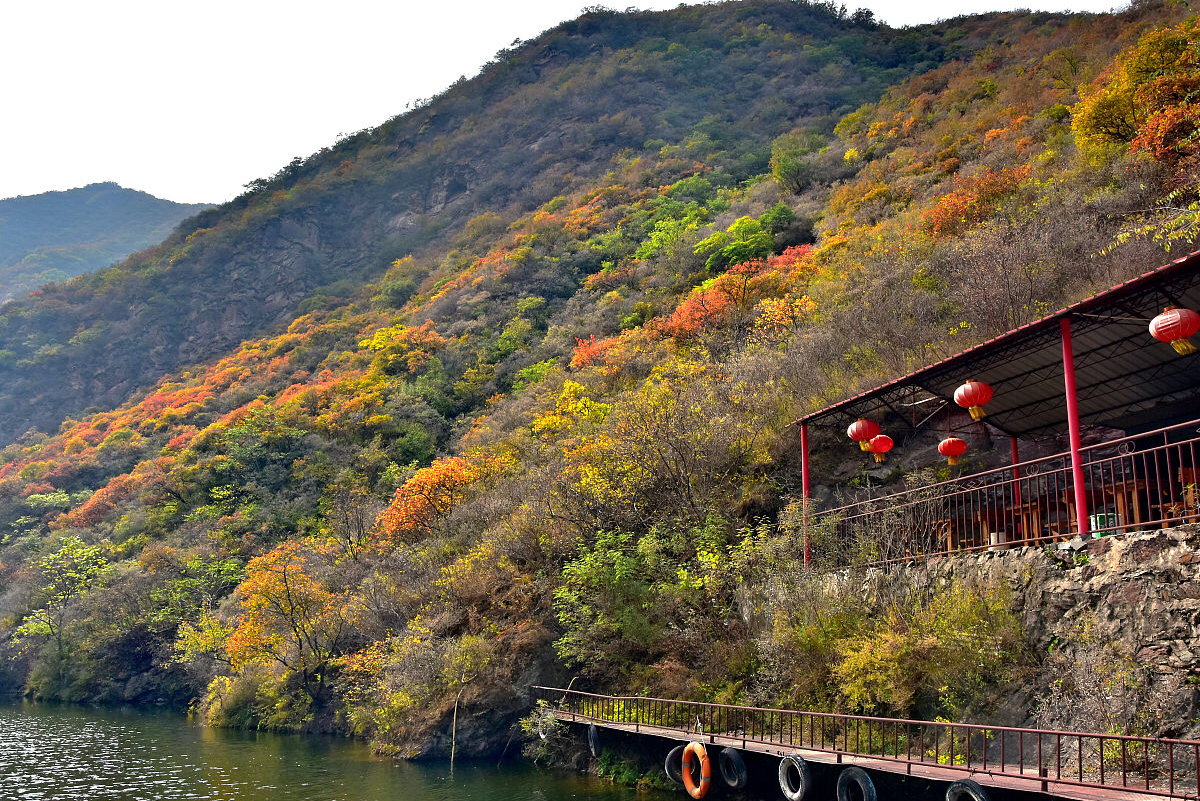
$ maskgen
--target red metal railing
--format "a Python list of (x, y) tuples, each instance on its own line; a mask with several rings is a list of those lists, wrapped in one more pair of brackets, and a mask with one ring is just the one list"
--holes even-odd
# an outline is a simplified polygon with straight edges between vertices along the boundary
[(877, 760), (877, 767), (906, 773), (919, 764), (960, 772), (997, 784), (996, 776), (1029, 784), (1024, 789), (1053, 792), (1057, 786), (1112, 790), (1177, 799), (1197, 799), (1197, 777), (1200, 772), (1200, 741), (884, 718), (737, 706), (633, 696), (609, 696), (539, 686), (531, 688), (532, 699), (544, 703), (562, 717), (658, 734), (673, 734), (684, 738), (713, 737), (718, 742), (736, 742), (832, 755)]
[[(1080, 532), (1068, 453), (1062, 453), (814, 512), (809, 523), (813, 536), (828, 547), (814, 547), (814, 562), (833, 568), (846, 561), (886, 563), (926, 556), (1067, 539)], [(1199, 420), (1081, 448), (1090, 531), (1098, 535), (1200, 520)]]

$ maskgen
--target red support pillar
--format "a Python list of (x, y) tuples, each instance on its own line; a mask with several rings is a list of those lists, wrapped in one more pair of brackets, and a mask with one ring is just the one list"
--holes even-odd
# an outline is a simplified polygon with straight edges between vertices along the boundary
[(1079, 535), (1086, 538), (1090, 531), (1087, 498), (1081, 454), (1081, 441), (1075, 377), (1070, 319), (1064, 316), (1060, 322), (1063, 353), (1064, 380), (1067, 411), (1073, 488), (1075, 500), (1077, 525)]
[(804, 539), (804, 547), (803, 562), (806, 567), (810, 565), (811, 559), (811, 538), (809, 528), (810, 483), (809, 446), (807, 425), (802, 423), (800, 427), (801, 441), (802, 495), (802, 528)]
[[(1019, 466), (1019, 456), (1018, 439), (1014, 436), (1010, 436), (1011, 452), (1012, 474), (1014, 482), (1013, 484), (1014, 500), (1018, 507), (1022, 502), (1022, 496), (1019, 481), (1021, 476)], [(1021, 514), (1016, 514), (1014, 521), (1014, 526), (1020, 538), (1024, 538), (1026, 534), (1023, 528)]]

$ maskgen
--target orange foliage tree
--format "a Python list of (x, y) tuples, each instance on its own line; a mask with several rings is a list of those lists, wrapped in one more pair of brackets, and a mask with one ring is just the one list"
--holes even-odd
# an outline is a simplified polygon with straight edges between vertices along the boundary
[(246, 568), (246, 576), (235, 592), (241, 606), (236, 625), (224, 645), (232, 668), (240, 670), (252, 665), (277, 664), (298, 675), (308, 691), (324, 682), (324, 668), (346, 645), (357, 617), (357, 606), (348, 593), (333, 591), (324, 586), (317, 575), (320, 567), (318, 556), (304, 543), (295, 540), (282, 543), (271, 551), (250, 561)]
[(467, 487), (481, 476), (480, 468), (460, 456), (437, 459), (429, 466), (418, 471), (397, 490), (390, 505), (379, 518), (378, 524), (388, 540), (414, 540), (432, 534), (436, 522), (447, 515), (465, 496)]
[(924, 214), (924, 224), (935, 237), (959, 236), (991, 215), (1002, 198), (1011, 193), (1030, 176), (1031, 166), (1026, 166), (996, 170), (988, 166), (968, 178), (955, 177), (955, 188), (938, 200), (934, 207)]
[(569, 365), (572, 369), (603, 364), (605, 360), (605, 353), (616, 343), (617, 338), (613, 337), (598, 340), (593, 333), (587, 340), (576, 338), (576, 344)]
[(738, 333), (744, 333), (753, 322), (755, 305), (763, 298), (785, 296), (790, 288), (804, 282), (812, 273), (811, 246), (790, 247), (779, 255), (766, 259), (755, 259), (732, 266), (724, 273), (704, 283), (690, 294), (662, 324), (661, 331), (679, 340), (691, 338), (718, 325), (723, 325)]
[(138, 488), (137, 478), (131, 474), (123, 474), (113, 478), (103, 487), (99, 489), (86, 501), (77, 508), (64, 515), (62, 519), (55, 522), (55, 527), (93, 527), (98, 525), (116, 511), (125, 500), (136, 492)]

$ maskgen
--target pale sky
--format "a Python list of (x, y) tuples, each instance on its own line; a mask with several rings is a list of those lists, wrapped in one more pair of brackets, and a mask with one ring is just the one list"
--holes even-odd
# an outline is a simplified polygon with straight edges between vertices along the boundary
[[(0, 199), (109, 181), (181, 202), (220, 202), (238, 195), (247, 181), (273, 174), (295, 156), (307, 156), (346, 133), (377, 125), (404, 111), (407, 103), (437, 94), (462, 75), (473, 76), (498, 50), (576, 16), (595, 0), (207, 0), (0, 0)], [(847, 8), (870, 7), (879, 19), (897, 27), (965, 14), (1034, 6), (1046, 10), (1109, 11), (1114, 0), (965, 0), (961, 1), (848, 0)], [(638, 9), (663, 9), (678, 6), (680, 0), (633, 0)], [(625, 0), (607, 5), (625, 8)]]

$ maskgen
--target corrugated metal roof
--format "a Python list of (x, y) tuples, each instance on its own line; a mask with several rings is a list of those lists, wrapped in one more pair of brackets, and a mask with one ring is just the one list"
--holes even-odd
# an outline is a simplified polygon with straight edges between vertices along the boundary
[(859, 417), (900, 419), (914, 428), (951, 400), (955, 389), (969, 378), (987, 382), (996, 392), (986, 407), (988, 423), (1013, 436), (1038, 437), (1065, 431), (1066, 425), (1060, 320), (1070, 318), (1081, 422), (1130, 431), (1147, 430), (1190, 412), (1200, 414), (1200, 353), (1180, 357), (1170, 346), (1151, 339), (1146, 323), (1168, 305), (1200, 309), (1200, 255), (1199, 251), (920, 370), (800, 418), (796, 423), (844, 425)]

